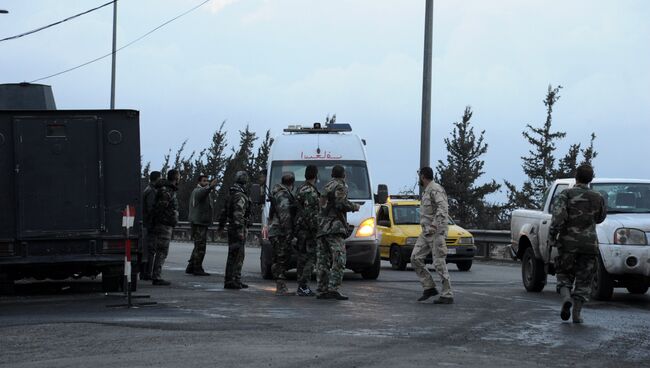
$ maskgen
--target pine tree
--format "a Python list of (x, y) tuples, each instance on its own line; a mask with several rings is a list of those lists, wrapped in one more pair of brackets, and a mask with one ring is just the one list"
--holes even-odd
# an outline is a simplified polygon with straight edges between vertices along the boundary
[(459, 221), (462, 226), (473, 227), (484, 225), (478, 221), (485, 216), (479, 212), (486, 207), (485, 197), (499, 190), (500, 186), (494, 180), (482, 185), (476, 185), (477, 180), (484, 174), (483, 168), (485, 163), (481, 158), (487, 151), (488, 147), (484, 137), (485, 131), (481, 131), (478, 136), (474, 133), (474, 129), (471, 125), (471, 120), (473, 113), (470, 106), (466, 106), (461, 122), (454, 123), (454, 128), (451, 134), (451, 138), (445, 138), (444, 141), (448, 152), (446, 162), (439, 160), (436, 169), (436, 179), (446, 190), (449, 200), (449, 211), (451, 216)]
[(582, 159), (581, 164), (588, 164), (593, 166), (593, 161), (598, 155), (599, 154), (595, 151), (594, 144), (596, 137), (595, 133), (592, 132), (589, 146), (586, 148), (581, 150), (582, 155), (583, 157), (583, 161)]
[(574, 144), (570, 146), (570, 147), (565, 157), (560, 160), (559, 164), (554, 176), (557, 178), (569, 178), (574, 177), (576, 172), (577, 166), (578, 157), (580, 153), (581, 144)]
[(235, 174), (239, 171), (248, 171), (250, 177), (251, 165), (251, 159), (253, 156), (252, 150), (253, 150), (254, 143), (257, 138), (255, 133), (251, 131), (247, 125), (244, 131), (239, 131), (240, 135), (240, 144), (237, 150), (234, 149), (227, 161), (223, 176), (223, 181), (221, 186), (218, 191), (218, 198), (215, 210), (217, 214), (220, 214), (228, 197), (230, 188), (234, 183)]

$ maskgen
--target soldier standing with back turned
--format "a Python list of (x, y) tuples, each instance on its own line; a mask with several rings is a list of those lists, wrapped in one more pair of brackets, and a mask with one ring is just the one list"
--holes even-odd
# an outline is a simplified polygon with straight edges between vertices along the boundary
[(321, 209), (321, 215), (319, 219), (318, 243), (317, 254), (318, 299), (327, 299), (348, 300), (347, 296), (342, 295), (338, 290), (342, 282), (346, 261), (345, 239), (350, 235), (346, 216), (347, 212), (357, 212), (361, 206), (348, 200), (348, 189), (345, 179), (345, 170), (343, 166), (335, 165), (332, 170), (332, 179), (324, 186), (319, 202)]
[(588, 185), (593, 180), (594, 174), (593, 169), (590, 165), (582, 164), (577, 169), (575, 186), (562, 192), (553, 204), (553, 214), (552, 221), (549, 231), (549, 245), (558, 247), (558, 256), (555, 261), (557, 284), (557, 291), (562, 297), (561, 319), (567, 321), (571, 316), (571, 307), (573, 307), (573, 323), (583, 323), (581, 312), (583, 303), (587, 302), (591, 292), (591, 285), (598, 262), (598, 242), (595, 225), (601, 223), (605, 220), (607, 212), (604, 200), (599, 193), (590, 189)]
[(154, 215), (154, 209), (156, 192), (155, 185), (157, 181), (161, 178), (161, 173), (158, 171), (152, 171), (149, 176), (149, 184), (145, 189), (142, 196), (143, 208), (143, 260), (141, 267), (140, 280), (151, 280), (151, 266), (153, 262), (153, 256), (155, 252)]
[(435, 300), (433, 304), (453, 304), (453, 299), (450, 278), (446, 264), (447, 249), (445, 241), (448, 230), (448, 200), (444, 188), (433, 181), (433, 170), (429, 167), (422, 167), (419, 172), (419, 185), (425, 189), (422, 195), (420, 209), (420, 222), (422, 231), (415, 244), (411, 257), (411, 262), (424, 289), (422, 295), (417, 301), (424, 301), (438, 294), (433, 278), (425, 265), (425, 260), (429, 254), (433, 253), (433, 264), (435, 269), (442, 281), (442, 293), (439, 299)]
[(286, 284), (288, 265), (292, 252), (292, 243), (294, 231), (293, 225), (295, 213), (295, 199), (292, 193), (293, 186), (295, 178), (293, 173), (284, 173), (281, 179), (281, 183), (275, 185), (272, 190), (272, 207), (270, 215), (271, 219), (271, 223), (269, 231), (269, 238), (273, 248), (272, 257), (273, 261), (272, 266), (272, 271), (276, 284), (276, 295), (289, 295)]
[(151, 276), (153, 285), (158, 285), (163, 286), (170, 285), (170, 282), (161, 278), (162, 267), (168, 255), (173, 229), (178, 223), (178, 203), (176, 194), (180, 177), (179, 170), (173, 169), (168, 171), (166, 180), (161, 179), (155, 184), (156, 192), (154, 210), (154, 231), (156, 238), (155, 251), (153, 256)]
[(317, 245), (316, 236), (319, 226), (319, 200), (320, 194), (318, 190), (315, 186), (318, 174), (318, 168), (314, 165), (310, 165), (306, 167), (305, 176), (305, 182), (297, 189), (296, 196), (297, 206), (296, 225), (297, 246), (298, 250), (297, 273), (298, 285), (297, 296), (314, 296), (315, 294), (308, 285), (311, 278), (314, 266), (316, 262), (316, 251)]
[(248, 174), (244, 171), (238, 171), (235, 175), (235, 183), (230, 189), (229, 197), (225, 207), (220, 218), (219, 229), (219, 233), (222, 233), (227, 221), (228, 225), (228, 242), (229, 246), (224, 283), (224, 289), (239, 289), (248, 288), (248, 285), (242, 282), (241, 275), (245, 254), (245, 246), (250, 218), (251, 210), (251, 203), (246, 188), (249, 181)]

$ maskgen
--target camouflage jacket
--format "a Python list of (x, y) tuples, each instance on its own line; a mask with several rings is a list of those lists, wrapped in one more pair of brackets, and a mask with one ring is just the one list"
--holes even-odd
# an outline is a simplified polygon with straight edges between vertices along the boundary
[(596, 231), (596, 224), (604, 222), (607, 212), (605, 202), (601, 195), (582, 184), (578, 184), (572, 188), (564, 190), (554, 202), (551, 226), (549, 230), (549, 238), (551, 242), (556, 241), (557, 248), (567, 252), (574, 252), (592, 254), (598, 254), (598, 241)]
[(154, 186), (150, 183), (145, 189), (142, 196), (143, 210), (143, 226), (148, 229), (152, 229), (154, 226), (154, 208), (156, 192)]
[(296, 190), (297, 213), (295, 223), (296, 231), (307, 232), (313, 234), (317, 234), (319, 227), (319, 200), (320, 194), (317, 188), (309, 182), (306, 182)]
[(344, 180), (339, 178), (333, 178), (324, 187), (319, 199), (320, 208), (319, 229), (317, 235), (319, 237), (330, 235), (337, 235), (347, 237), (349, 233), (346, 213), (358, 210), (358, 206), (352, 202), (348, 200), (348, 188)]
[(420, 224), (424, 235), (433, 235), (435, 232), (443, 235), (447, 233), (448, 215), (448, 201), (446, 193), (443, 187), (436, 183), (431, 181), (422, 194), (420, 208)]
[(154, 225), (161, 225), (173, 227), (177, 225), (179, 213), (178, 212), (178, 203), (176, 194), (177, 190), (177, 186), (173, 184), (169, 181), (161, 178), (155, 185), (156, 191), (153, 209), (153, 217)]
[(287, 236), (293, 234), (294, 226), (295, 210), (296, 206), (295, 199), (289, 188), (282, 184), (276, 184), (271, 191), (274, 201), (274, 215), (271, 221), (269, 232), (269, 237), (280, 236)]
[(227, 221), (229, 234), (243, 236), (245, 237), (247, 229), (250, 223), (251, 209), (251, 202), (245, 189), (240, 184), (234, 184), (230, 189), (229, 197), (226, 202), (226, 206), (222, 212), (219, 223), (219, 228), (224, 228)]

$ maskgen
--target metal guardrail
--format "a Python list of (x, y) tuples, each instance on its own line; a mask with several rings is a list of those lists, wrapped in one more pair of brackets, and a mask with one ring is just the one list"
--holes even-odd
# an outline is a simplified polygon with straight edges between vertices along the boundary
[(511, 244), (511, 232), (508, 230), (493, 230), (471, 229), (467, 229), (474, 237), (474, 242), (478, 249), (477, 254), (478, 257), (482, 257), (486, 259), (503, 259), (507, 260), (511, 259), (509, 251), (507, 250), (507, 246)]
[[(173, 240), (182, 241), (191, 241), (191, 226), (189, 222), (181, 220), (173, 230), (172, 237)], [(227, 235), (224, 231), (224, 237), (219, 237), (218, 226), (216, 225), (208, 226), (207, 241), (210, 242), (227, 243)], [(249, 245), (258, 244), (258, 240), (260, 236), (262, 224), (260, 223), (254, 223), (249, 228), (247, 243)]]

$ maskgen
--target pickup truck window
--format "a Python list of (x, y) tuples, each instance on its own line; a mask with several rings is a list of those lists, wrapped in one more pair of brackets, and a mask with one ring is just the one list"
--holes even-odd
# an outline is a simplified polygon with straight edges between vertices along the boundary
[(569, 184), (558, 184), (554, 192), (550, 203), (548, 212), (552, 214), (555, 202), (561, 193), (565, 190), (569, 188)]
[(650, 213), (650, 183), (644, 183), (639, 184), (635, 183), (597, 183), (592, 185), (592, 189), (600, 193), (604, 199), (608, 209), (608, 213)]

